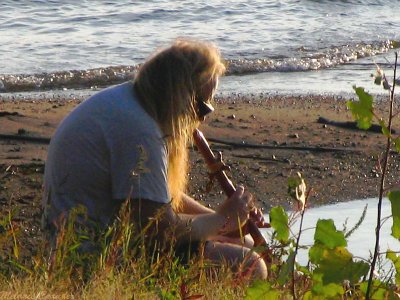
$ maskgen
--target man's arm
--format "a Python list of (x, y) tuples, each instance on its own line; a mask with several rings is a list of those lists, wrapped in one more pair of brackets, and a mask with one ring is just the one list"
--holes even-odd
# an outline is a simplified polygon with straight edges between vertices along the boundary
[(206, 240), (210, 237), (218, 234), (218, 233), (224, 226), (228, 219), (222, 215), (215, 212), (210, 212), (199, 214), (176, 213), (170, 204), (165, 204), (156, 202), (149, 200), (145, 200), (131, 199), (131, 207), (133, 212), (132, 216), (136, 224), (141, 224), (141, 228), (144, 228), (149, 222), (153, 223), (151, 227), (152, 232), (159, 238), (165, 238), (164, 234), (168, 232), (175, 232), (175, 236), (179, 242), (183, 243), (191, 241), (199, 241)]
[[(191, 197), (186, 194), (183, 194), (182, 199), (182, 213), (191, 215), (200, 214), (206, 214), (215, 212), (215, 211), (203, 205)], [(231, 236), (230, 237), (219, 234), (210, 236), (209, 239), (221, 242), (232, 243), (234, 244), (245, 245), (249, 247), (253, 247), (254, 241), (250, 234), (244, 233), (243, 232), (244, 236), (240, 237), (240, 233), (237, 229), (237, 235)]]
[(175, 232), (179, 242), (199, 241), (206, 240), (211, 237), (220, 234), (221, 230), (228, 231), (236, 230), (241, 222), (242, 224), (248, 217), (252, 195), (243, 191), (245, 190), (241, 187), (219, 207), (217, 211), (206, 212), (209, 209), (203, 210), (200, 207), (194, 206), (201, 210), (205, 213), (199, 214), (176, 213), (170, 204), (165, 204), (159, 203), (149, 200), (141, 200), (133, 199), (131, 203), (134, 221), (144, 226), (150, 221), (156, 219), (152, 228), (157, 235), (162, 234), (171, 230)]
[(186, 194), (182, 194), (182, 213), (191, 215), (202, 214), (212, 213), (216, 211), (213, 210), (203, 205), (191, 197)]

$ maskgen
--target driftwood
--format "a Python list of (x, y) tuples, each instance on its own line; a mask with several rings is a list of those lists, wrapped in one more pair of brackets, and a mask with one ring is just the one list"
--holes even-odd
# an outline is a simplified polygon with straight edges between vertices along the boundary
[(20, 114), (21, 113), (16, 112), (0, 111), (0, 117), (9, 116), (24, 116)]
[(339, 147), (335, 147), (303, 146), (278, 145), (267, 145), (253, 144), (244, 142), (240, 143), (226, 141), (214, 138), (208, 138), (209, 141), (220, 144), (231, 146), (237, 148), (245, 148), (262, 149), (285, 150), (305, 151), (318, 152), (361, 152), (357, 149), (352, 149)]
[(49, 144), (50, 142), (50, 138), (44, 137), (36, 137), (24, 135), (16, 135), (0, 134), (0, 139), (7, 140), (11, 140), (24, 141), (34, 143), (45, 144)]
[[(212, 142), (237, 148), (263, 149), (282, 150), (308, 151), (315, 152), (359, 152), (360, 150), (355, 149), (330, 147), (308, 146), (301, 146), (279, 145), (265, 145), (248, 143), (244, 142), (240, 143), (227, 141), (214, 138), (208, 138), (208, 140)], [(24, 135), (16, 135), (0, 134), (0, 139), (7, 140), (25, 141), (27, 142), (43, 144), (49, 144), (51, 138), (45, 137), (36, 137)]]
[[(344, 121), (344, 122), (329, 120), (323, 117), (319, 117), (317, 121), (319, 123), (333, 126), (338, 127), (355, 130), (364, 130), (357, 127), (357, 123), (353, 121)], [(382, 128), (381, 126), (376, 124), (372, 124), (368, 131), (375, 133), (382, 133)], [(391, 131), (392, 133), (396, 133), (396, 132), (393, 128)]]
[(280, 163), (289, 164), (291, 163), (289, 159), (279, 159), (275, 158), (258, 156), (254, 155), (244, 155), (232, 154), (232, 157), (238, 158), (242, 158), (255, 160), (268, 162), (275, 163)]

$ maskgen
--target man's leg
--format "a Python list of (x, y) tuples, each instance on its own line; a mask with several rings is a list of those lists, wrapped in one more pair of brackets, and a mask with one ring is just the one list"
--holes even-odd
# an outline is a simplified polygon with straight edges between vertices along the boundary
[(261, 279), (266, 279), (268, 274), (267, 266), (261, 256), (254, 252), (249, 248), (234, 244), (226, 243), (222, 243), (214, 241), (207, 241), (204, 251), (204, 256), (205, 258), (215, 262), (220, 262), (225, 261), (232, 266), (234, 270), (238, 270), (239, 266), (244, 262), (244, 267), (247, 268), (253, 267), (253, 277)]

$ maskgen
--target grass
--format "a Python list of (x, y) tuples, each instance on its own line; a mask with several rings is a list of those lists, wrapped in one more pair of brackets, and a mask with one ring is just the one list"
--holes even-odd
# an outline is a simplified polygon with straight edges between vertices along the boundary
[(0, 299), (234, 299), (243, 298), (247, 281), (240, 282), (232, 271), (227, 267), (223, 265), (216, 267), (205, 261), (200, 257), (193, 257), (186, 266), (181, 264), (171, 251), (165, 251), (163, 255), (158, 255), (154, 252), (148, 253), (145, 249), (144, 244), (147, 227), (140, 232), (129, 222), (129, 210), (125, 206), (116, 222), (100, 240), (102, 245), (100, 251), (94, 254), (81, 253), (79, 246), (89, 238), (88, 233), (77, 229), (77, 221), (83, 212), (80, 208), (72, 212), (69, 222), (65, 224), (57, 242), (57, 251), (49, 253), (49, 244), (45, 239), (40, 243), (41, 249), (36, 256), (29, 258), (19, 255), (21, 248), (11, 215), (3, 220), (3, 230), (1, 234), (1, 245), (8, 250), (1, 252), (0, 271)]
[[(0, 223), (0, 299), (187, 299), (302, 299), (322, 293), (321, 299), (334, 299), (340, 294), (347, 299), (357, 299), (361, 294), (360, 289), (366, 280), (350, 273), (336, 277), (330, 270), (351, 257), (342, 245), (346, 236), (339, 231), (327, 220), (317, 224), (315, 241), (313, 247), (313, 263), (303, 267), (296, 263), (294, 258), (300, 243), (300, 237), (295, 235), (294, 220), (300, 213), (288, 217), (282, 207), (271, 209), (270, 215), (276, 220), (270, 223), (273, 227), (270, 243), (273, 254), (273, 261), (269, 267), (269, 281), (251, 281), (246, 277), (233, 272), (226, 264), (216, 266), (198, 256), (193, 258), (185, 265), (181, 264), (169, 248), (160, 255), (146, 250), (145, 244), (148, 227), (140, 230), (131, 224), (129, 207), (126, 203), (116, 221), (99, 240), (100, 248), (96, 254), (86, 254), (79, 251), (79, 245), (91, 238), (92, 233), (81, 229), (77, 220), (85, 216), (85, 210), (79, 207), (71, 213), (69, 222), (65, 224), (59, 237), (57, 250), (50, 256), (48, 239), (37, 240), (36, 244), (26, 243), (24, 234), (25, 230), (21, 220), (15, 219), (11, 210)], [(379, 283), (382, 295), (392, 295), (396, 288), (392, 275)], [(352, 259), (344, 264), (353, 266), (357, 274), (363, 274), (359, 269), (365, 267)], [(303, 181), (292, 181), (291, 188), (296, 189)], [(327, 284), (321, 278), (332, 275), (331, 283)], [(342, 280), (347, 276), (356, 278), (352, 281)], [(298, 201), (300, 197), (296, 192), (293, 197)], [(321, 250), (329, 256), (320, 256)], [(320, 239), (325, 236), (330, 236), (328, 240)], [(306, 195), (305, 185), (302, 194)], [(293, 237), (288, 235), (292, 231)], [(327, 297), (331, 293), (334, 297)]]

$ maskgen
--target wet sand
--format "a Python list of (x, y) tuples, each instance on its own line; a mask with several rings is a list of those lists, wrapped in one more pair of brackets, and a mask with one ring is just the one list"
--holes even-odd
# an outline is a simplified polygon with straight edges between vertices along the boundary
[[(208, 118), (201, 128), (210, 140), (217, 140), (221, 142), (210, 142), (214, 151), (222, 151), (225, 163), (231, 167), (229, 176), (235, 184), (242, 184), (256, 196), (259, 206), (267, 210), (274, 205), (282, 205), (287, 208), (291, 208), (291, 201), (287, 194), (287, 179), (301, 171), (308, 185), (313, 191), (309, 200), (310, 207), (336, 202), (373, 197), (377, 197), (380, 180), (378, 159), (385, 147), (386, 142), (382, 134), (318, 123), (318, 118), (322, 117), (339, 122), (352, 121), (351, 113), (347, 109), (344, 100), (331, 97), (314, 96), (280, 97), (265, 98), (261, 96), (244, 97), (233, 96), (217, 100), (215, 113)], [(39, 231), (41, 187), (47, 148), (45, 141), (38, 143), (30, 141), (8, 139), (3, 137), (0, 141), (0, 217), (4, 218), (11, 210), (20, 230), (19, 234), (29, 238), (24, 240), (24, 247), (30, 248), (37, 240)], [(51, 137), (62, 118), (78, 104), (77, 100), (60, 99), (56, 101), (48, 100), (0, 101), (0, 134), (15, 135), (22, 137)], [(191, 153), (191, 167), (189, 193), (213, 208), (225, 199), (216, 182), (210, 192), (205, 192), (208, 181), (207, 171), (202, 157), (192, 148)], [(390, 168), (389, 184), (396, 184), (400, 170), (399, 158), (397, 154), (392, 154)], [(376, 113), (383, 116), (388, 103), (382, 103)], [(394, 128), (400, 129), (399, 121), (395, 121)]]

